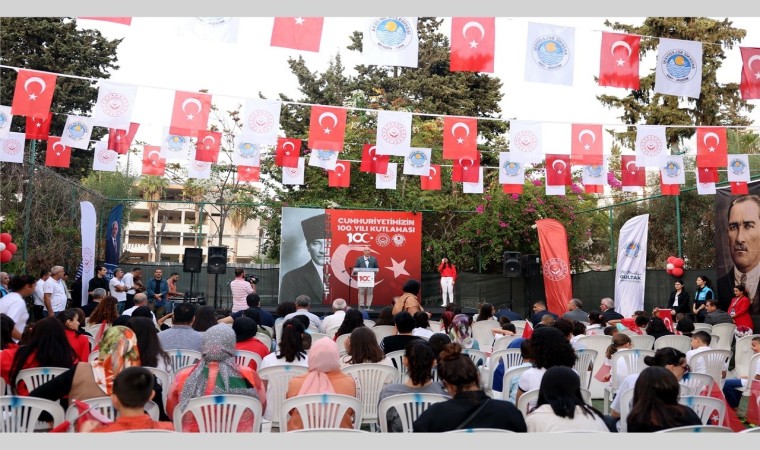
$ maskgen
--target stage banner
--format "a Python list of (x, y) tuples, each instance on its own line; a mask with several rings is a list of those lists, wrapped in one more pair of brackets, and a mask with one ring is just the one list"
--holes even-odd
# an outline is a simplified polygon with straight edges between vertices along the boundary
[(105, 248), (105, 266), (107, 270), (106, 278), (109, 280), (113, 277), (113, 271), (118, 265), (120, 257), (121, 241), (121, 222), (123, 210), (123, 204), (118, 204), (112, 208), (106, 223), (106, 235), (104, 244)]
[(572, 297), (572, 282), (570, 274), (569, 252), (567, 244), (567, 234), (563, 225), (555, 219), (541, 219), (536, 222), (539, 241), (541, 259), (543, 263), (543, 274), (545, 289), (547, 309), (552, 312), (561, 316), (567, 309), (567, 303)]
[(625, 317), (630, 317), (635, 311), (644, 309), (644, 302), (648, 232), (648, 214), (643, 214), (632, 218), (625, 222), (619, 233), (614, 298), (616, 310)]
[(318, 209), (284, 207), (282, 211), (280, 278), (279, 302), (292, 301), (299, 295), (309, 295), (312, 304), (331, 305), (333, 300), (341, 297), (355, 307), (358, 303), (357, 279), (351, 275), (357, 258), (363, 257), (363, 248), (369, 246), (373, 257), (377, 258), (380, 270), (375, 274), (375, 285), (372, 304), (374, 310), (391, 304), (394, 297), (401, 295), (404, 283), (410, 279), (421, 280), (421, 242), (422, 218), (420, 214), (389, 211)]
[(96, 213), (93, 204), (87, 201), (80, 202), (81, 214), (81, 220), (80, 224), (81, 230), (81, 246), (82, 268), (82, 280), (81, 303), (84, 307), (88, 302), (87, 288), (90, 280), (94, 277), (95, 261), (96, 233)]

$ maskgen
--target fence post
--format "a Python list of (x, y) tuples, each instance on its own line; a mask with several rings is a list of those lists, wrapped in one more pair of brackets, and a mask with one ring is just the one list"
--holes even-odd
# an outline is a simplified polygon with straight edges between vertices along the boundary
[(31, 206), (34, 188), (35, 163), (36, 159), (36, 140), (31, 140), (30, 148), (29, 169), (29, 177), (25, 194), (24, 221), (23, 236), (22, 247), (23, 245), (22, 258), (22, 262), (23, 270), (26, 271), (27, 267), (27, 259), (28, 239), (30, 224)]
[(614, 238), (614, 224), (613, 209), (609, 208), (609, 218), (610, 240), (610, 265), (614, 271), (616, 267), (616, 248)]

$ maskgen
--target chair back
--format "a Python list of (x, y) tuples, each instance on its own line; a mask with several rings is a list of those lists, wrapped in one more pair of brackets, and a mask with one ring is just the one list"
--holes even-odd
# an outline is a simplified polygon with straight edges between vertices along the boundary
[[(34, 432), (42, 412), (48, 412), (52, 417), (53, 427), (57, 426), (63, 423), (65, 419), (65, 412), (58, 402), (40, 398), (24, 396), (17, 396), (10, 395), (6, 396), (0, 396), (0, 432), (5, 433), (32, 433)], [(6, 441), (6, 445), (11, 445)]]
[(363, 322), (366, 327), (374, 327), (375, 325), (375, 321), (369, 319), (365, 319)]
[(753, 356), (754, 354), (751, 347), (752, 338), (760, 337), (760, 334), (755, 334), (750, 336), (745, 336), (737, 340), (734, 348), (735, 364), (735, 369), (738, 377), (749, 376), (749, 369), (750, 371), (749, 361)]
[[(492, 389), (496, 369), (501, 361), (502, 363), (503, 361), (505, 374), (510, 368), (518, 366), (524, 363), (520, 349), (506, 349), (502, 350), (494, 351), (488, 358), (487, 368), (488, 374), (487, 382), (486, 386), (489, 390)], [(496, 341), (498, 342), (505, 338), (503, 338)]]
[(168, 395), (171, 385), (172, 378), (172, 374), (165, 370), (160, 369), (153, 367), (142, 366), (151, 372), (155, 376), (162, 388), (162, 400), (164, 405), (168, 404), (167, 403)]
[(621, 393), (620, 402), (620, 417), (619, 421), (620, 427), (620, 432), (627, 432), (627, 417), (630, 412), (632, 404), (634, 392), (633, 387)]
[(697, 396), (680, 396), (678, 400), (680, 404), (687, 406), (693, 410), (699, 416), (704, 425), (722, 425), (726, 412), (726, 403), (722, 400), (712, 397), (695, 395)]
[(694, 323), (695, 330), (693, 331), (701, 331), (699, 330), (705, 331), (709, 334), (712, 334), (713, 325), (704, 323)]
[(658, 431), (656, 433), (682, 432), (689, 433), (699, 433), (712, 432), (729, 433), (733, 433), (733, 430), (730, 428), (722, 426), (708, 425), (689, 425), (680, 427), (670, 428)]
[(730, 350), (736, 328), (736, 325), (732, 323), (723, 323), (719, 324), (713, 325), (711, 334), (716, 335), (720, 338), (718, 344), (711, 343), (711, 348), (716, 349), (726, 350)]
[(702, 395), (708, 395), (713, 382), (713, 378), (710, 375), (699, 373), (690, 372), (685, 374), (680, 382), (681, 385), (686, 387), (686, 389), (681, 391), (687, 393), (684, 395), (691, 395), (695, 396)]
[(92, 336), (86, 335), (85, 335), (88, 339), (90, 346), (90, 351), (93, 351), (98, 344), (97, 340)]
[(410, 433), (413, 431), (413, 422), (432, 404), (449, 400), (449, 397), (441, 394), (427, 393), (408, 393), (389, 396), (380, 401), (378, 405), (378, 413), (381, 433), (387, 433), (389, 430), (386, 418), (389, 410), (394, 409), (399, 416), (403, 432)]
[(472, 323), (471, 328), (472, 332), (472, 336), (479, 344), (479, 348), (483, 351), (491, 351), (494, 341), (494, 335), (491, 329), (500, 327), (497, 321), (488, 319), (488, 320), (476, 321)]
[(658, 350), (661, 348), (669, 347), (674, 348), (684, 353), (684, 354), (690, 350), (691, 350), (691, 339), (689, 336), (681, 335), (665, 335), (656, 339), (654, 343), (654, 351)]
[(719, 349), (718, 346), (719, 341), (720, 343), (721, 338), (719, 335), (713, 334), (711, 336), (711, 340), (710, 347), (714, 349)]
[[(612, 356), (611, 363), (611, 386), (614, 390), (618, 389), (624, 378), (628, 375), (641, 373), (647, 366), (644, 362), (645, 356), (654, 356), (654, 350), (630, 349), (619, 350)], [(625, 370), (621, 371), (624, 366)]]
[(689, 364), (694, 371), (696, 367), (704, 366), (706, 373), (712, 377), (718, 385), (718, 386), (722, 388), (725, 381), (723, 376), (723, 372), (727, 366), (732, 354), (729, 350), (717, 350), (713, 349), (694, 354), (691, 358)]
[(516, 366), (506, 369), (502, 378), (502, 389), (501, 394), (494, 397), (495, 398), (512, 402), (514, 400), (510, 398), (510, 387), (512, 384), (513, 380), (517, 381), (524, 372), (531, 368), (531, 366), (526, 365), (524, 366)]
[(339, 428), (344, 417), (350, 410), (353, 414), (353, 428), (360, 429), (363, 417), (363, 406), (361, 401), (355, 397), (339, 394), (310, 394), (308, 395), (301, 395), (287, 399), (282, 403), (280, 413), (280, 432), (287, 432), (288, 421), (292, 413), (297, 412), (301, 418), (303, 425), (303, 429), (328, 428)]
[(282, 334), (282, 325), (283, 327), (284, 320), (277, 320), (276, 322), (275, 320), (274, 331), (274, 335), (275, 339), (278, 344), (281, 340)]
[[(605, 361), (605, 354), (608, 347), (612, 341), (612, 337), (605, 335), (589, 335), (579, 337), (577, 342), (587, 349), (592, 349), (597, 351), (597, 356), (594, 362), (592, 373), (597, 373), (597, 372)], [(593, 398), (602, 398), (605, 384), (592, 377), (590, 387)]]
[[(104, 397), (99, 397), (83, 400), (81, 401), (93, 407), (93, 409), (111, 421), (115, 420), (117, 416), (117, 411), (113, 405), (112, 398), (109, 396), (102, 396)], [(66, 409), (65, 416), (66, 421), (70, 422), (69, 432), (76, 432), (76, 417), (80, 415), (80, 411), (73, 402), (70, 402), (68, 408)]]
[(235, 361), (238, 365), (248, 367), (251, 361), (255, 362), (255, 367), (251, 367), (256, 371), (261, 365), (263, 359), (260, 354), (251, 351), (241, 350), (236, 350), (235, 355)]
[(739, 431), (739, 433), (760, 433), (760, 427), (753, 427), (751, 428), (747, 428), (743, 430)]
[(523, 415), (523, 417), (527, 417), (530, 411), (529, 412), (530, 403), (538, 399), (539, 389), (533, 389), (533, 390), (526, 392), (521, 395), (517, 401), (517, 407)]
[(363, 405), (363, 417), (362, 421), (366, 424), (373, 426), (378, 422), (378, 414), (377, 409), (380, 392), (385, 385), (398, 381), (398, 370), (394, 367), (385, 364), (377, 363), (364, 363), (349, 365), (343, 368), (342, 372), (353, 377), (356, 383), (357, 389), (357, 396), (361, 401)]
[(390, 336), (395, 334), (395, 326), (389, 325), (376, 325), (370, 328), (375, 334), (377, 339), (378, 345), (385, 337)]
[(323, 338), (332, 339), (327, 334), (319, 332), (312, 332), (314, 331), (308, 333), (311, 335), (312, 343), (312, 344), (318, 340)]
[[(430, 330), (434, 333), (438, 333), (442, 332), (443, 328), (441, 322), (435, 321), (429, 321), (429, 326)], [(365, 326), (367, 321), (365, 319)]]
[(255, 336), (255, 338), (262, 342), (268, 349), (272, 350), (273, 340), (271, 337), (263, 333), (259, 332), (257, 332)]
[(654, 336), (647, 335), (643, 335), (633, 334), (635, 335), (629, 336), (631, 340), (632, 344), (632, 348), (636, 349), (651, 350), (653, 349), (655, 338)]
[[(262, 416), (262, 404), (257, 398), (241, 395), (223, 394), (221, 395), (211, 395), (194, 398), (188, 403), (184, 409), (175, 408), (173, 419), (175, 431), (183, 431), (182, 422), (184, 417), (190, 413), (198, 424), (199, 433), (227, 433), (250, 432), (261, 432)], [(251, 424), (246, 423), (244, 428), (240, 429), (244, 415), (249, 410), (253, 417)]]
[(11, 395), (8, 384), (5, 382), (4, 378), (0, 377), (0, 396)]
[(17, 388), (22, 380), (29, 392), (49, 381), (61, 374), (69, 370), (68, 368), (54, 367), (37, 367), (35, 368), (29, 368), (20, 370), (17, 375), (16, 381)]
[[(758, 354), (754, 354), (748, 363), (749, 367), (748, 374), (748, 385), (744, 388), (743, 392), (743, 396), (750, 396), (751, 392), (752, 384), (759, 383), (756, 379), (760, 373), (760, 353), (756, 353)], [(760, 396), (756, 399), (758, 403), (758, 409), (760, 412)], [(750, 402), (753, 399), (750, 397)]]
[(516, 334), (512, 336), (503, 335), (499, 338), (495, 340), (491, 351), (493, 353), (498, 351), (507, 349), (507, 348), (512, 341), (521, 337), (521, 336)]
[(177, 373), (180, 369), (190, 365), (192, 365), (199, 361), (202, 357), (201, 351), (199, 351), (188, 349), (174, 349), (166, 351), (170, 358), (171, 363), (170, 365), (172, 373)]
[(582, 388), (589, 389), (593, 375), (593, 368), (598, 352), (593, 349), (577, 349), (575, 352), (577, 357), (573, 367), (579, 375)]
[(342, 356), (347, 354), (347, 352), (345, 346), (345, 341), (350, 337), (350, 333), (345, 333), (337, 337), (336, 342), (337, 347), (338, 345), (339, 354)]
[(391, 359), (392, 362), (398, 373), (398, 377), (397, 382), (402, 383), (406, 374), (406, 369), (403, 364), (403, 357), (405, 354), (405, 350), (397, 350), (386, 354), (387, 358)]
[(266, 382), (267, 402), (267, 418), (271, 417), (272, 427), (279, 427), (280, 411), (282, 403), (285, 399), (290, 379), (296, 376), (304, 374), (308, 372), (308, 367), (292, 364), (265, 367), (257, 371), (260, 378)]
[(488, 364), (489, 357), (485, 351), (468, 348), (462, 350), (462, 353), (468, 355), (475, 365), (477, 367), (484, 367)]

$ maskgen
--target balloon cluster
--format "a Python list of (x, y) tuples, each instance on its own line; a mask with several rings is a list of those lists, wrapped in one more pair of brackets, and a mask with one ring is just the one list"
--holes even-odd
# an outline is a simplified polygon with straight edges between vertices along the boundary
[(12, 259), (12, 255), (17, 251), (17, 246), (12, 242), (12, 238), (11, 234), (7, 233), (0, 233), (0, 263), (8, 263)]
[(667, 273), (676, 277), (681, 277), (684, 273), (683, 265), (684, 267), (684, 260), (681, 258), (673, 256), (669, 256), (667, 259), (666, 271)]

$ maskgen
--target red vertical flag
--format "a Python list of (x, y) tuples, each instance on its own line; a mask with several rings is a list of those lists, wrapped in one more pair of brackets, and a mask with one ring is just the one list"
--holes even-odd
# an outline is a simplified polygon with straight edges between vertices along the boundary
[(639, 71), (639, 57), (640, 37), (633, 35), (603, 32), (602, 37), (600, 59), (600, 72), (598, 82), (599, 86), (607, 86), (638, 90), (640, 86)]
[(161, 151), (161, 146), (144, 146), (142, 165), (142, 174), (146, 175), (163, 176), (165, 173), (166, 159), (160, 157)]
[(337, 160), (334, 170), (328, 170), (328, 183), (329, 187), (346, 188), (350, 186), (351, 164), (349, 160)]
[(420, 176), (421, 186), (422, 190), (441, 190), (441, 170), (440, 165), (430, 164), (430, 171), (428, 176)]
[(443, 146), (443, 158), (448, 159), (457, 160), (461, 158), (469, 158), (473, 159), (479, 156), (477, 148), (477, 120), (473, 118), (455, 117), (444, 117)]
[(572, 283), (570, 273), (570, 266), (567, 234), (564, 226), (558, 221), (554, 219), (541, 219), (536, 221), (539, 243), (541, 260), (543, 264), (543, 276), (548, 310), (561, 316), (566, 310), (568, 301), (572, 298)]
[(302, 140), (298, 139), (290, 138), (278, 138), (278, 143), (275, 156), (275, 163), (277, 166), (293, 168), (298, 168)]
[(743, 100), (756, 99), (760, 99), (760, 48), (740, 47), (740, 50), (743, 64), (742, 69), (740, 87), (741, 96)]
[(748, 187), (747, 182), (735, 181), (734, 181), (730, 183), (731, 194), (734, 195), (746, 195), (750, 192), (748, 192)]
[(389, 155), (378, 155), (376, 152), (376, 145), (364, 144), (362, 152), (362, 158), (360, 168), (360, 172), (386, 174), (388, 170)]
[(32, 116), (39, 115), (43, 116), (49, 113), (53, 95), (55, 89), (57, 77), (56, 75), (49, 73), (20, 69), (18, 73), (15, 88), (11, 112), (14, 115)]
[(494, 69), (495, 37), (495, 17), (453, 17), (451, 29), (450, 72), (462, 71), (483, 72), (493, 73)]
[(660, 181), (661, 183), (660, 188), (662, 196), (675, 196), (680, 194), (680, 184), (666, 184), (662, 182), (662, 175), (660, 172)]
[(109, 128), (108, 150), (116, 151), (119, 154), (127, 154), (134, 139), (136, 133), (139, 127), (139, 123), (130, 123), (129, 130), (124, 130)]
[(699, 183), (715, 183), (719, 181), (719, 176), (717, 168), (713, 167), (697, 167), (697, 177)]
[(45, 161), (46, 166), (51, 167), (70, 168), (71, 148), (60, 143), (60, 137), (49, 137), (47, 141), (47, 147)]
[(554, 154), (547, 154), (545, 167), (546, 177), (546, 184), (552, 186), (568, 186), (572, 184), (572, 180), (570, 168), (570, 155)]
[(571, 143), (571, 160), (573, 165), (600, 165), (603, 161), (603, 136), (602, 125), (596, 124), (572, 124), (571, 129), (572, 142)]
[(480, 156), (477, 152), (474, 159), (470, 157), (458, 158), (460, 159), (454, 161), (452, 167), (452, 182), (463, 182), (476, 183), (479, 181), (480, 173), (479, 166), (480, 168)]
[(503, 193), (508, 194), (522, 194), (524, 185), (522, 184), (504, 184), (502, 185)]
[(722, 127), (697, 127), (697, 167), (726, 167), (727, 163), (727, 135), (726, 128)]
[(270, 46), (289, 48), (315, 52), (319, 52), (324, 18), (322, 17), (275, 17), (270, 43)]
[(196, 146), (196, 152), (195, 159), (196, 161), (209, 162), (216, 164), (218, 160), (218, 154), (219, 154), (222, 137), (222, 132), (204, 131), (199, 131)]
[(309, 148), (323, 150), (342, 151), (343, 147), (346, 124), (346, 109), (317, 105), (312, 107), (310, 121), (309, 139), (308, 144)]
[(260, 166), (246, 166), (238, 165), (237, 168), (238, 180), (242, 182), (260, 182)]
[(206, 131), (208, 123), (208, 118), (211, 107), (212, 96), (209, 94), (194, 92), (176, 91), (175, 94), (174, 104), (169, 133), (174, 135), (194, 137), (198, 135), (198, 131)]
[(646, 186), (646, 172), (644, 167), (638, 167), (636, 164), (636, 155), (622, 155), (621, 159), (622, 185), (625, 186)]
[(52, 113), (47, 113), (43, 114), (36, 114), (26, 117), (26, 139), (31, 140), (33, 139), (38, 140), (47, 140), (49, 136), (49, 132), (52, 120)]

